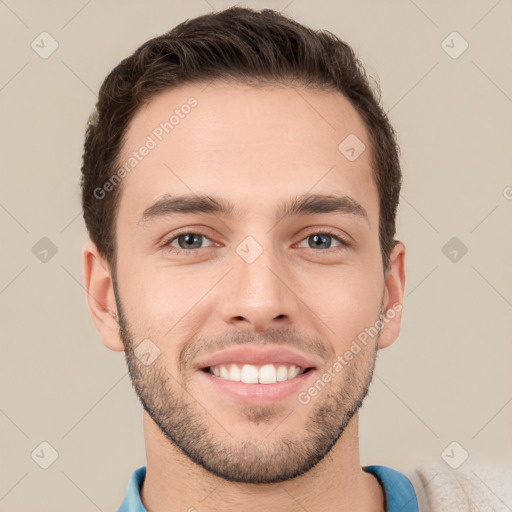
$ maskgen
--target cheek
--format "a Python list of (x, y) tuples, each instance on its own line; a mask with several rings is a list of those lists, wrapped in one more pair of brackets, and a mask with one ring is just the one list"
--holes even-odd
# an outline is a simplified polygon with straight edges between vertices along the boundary
[(171, 268), (160, 265), (156, 261), (149, 264), (141, 266), (142, 270), (132, 272), (125, 287), (129, 294), (130, 314), (128, 318), (133, 326), (133, 330), (140, 336), (147, 336), (159, 341), (162, 349), (177, 347), (182, 339), (188, 339), (200, 326), (199, 316), (208, 302), (204, 300), (208, 292), (218, 279), (212, 271), (199, 272), (191, 267), (187, 268), (183, 266), (175, 268)]
[(119, 275), (119, 280), (122, 285), (119, 290), (123, 306), (123, 310), (132, 329), (139, 336), (148, 336), (155, 333), (163, 318), (169, 318), (170, 312), (175, 311), (175, 302), (179, 302), (179, 293), (176, 293), (176, 286), (171, 286), (170, 280), (165, 273), (158, 271), (154, 266), (141, 264), (134, 258), (124, 264), (123, 275)]
[[(123, 263), (123, 274), (120, 278), (124, 288), (120, 291), (128, 320), (137, 336), (157, 337), (178, 340), (188, 337), (198, 329), (208, 314), (219, 308), (222, 299), (211, 290), (225, 272), (225, 267), (205, 264), (172, 266), (160, 261), (140, 261), (135, 257)], [(290, 300), (298, 301), (298, 310), (305, 312), (303, 317), (292, 319), (297, 324), (304, 322), (315, 324), (317, 329), (328, 339), (334, 337), (347, 343), (368, 326), (373, 325), (378, 316), (382, 295), (383, 277), (378, 266), (367, 254), (362, 254), (349, 263), (337, 266), (308, 264), (294, 269), (287, 267), (285, 280), (294, 292)], [(230, 289), (227, 283), (223, 282), (224, 290)], [(215, 304), (208, 300), (216, 295)]]
[(378, 317), (381, 304), (383, 279), (369, 273), (373, 270), (349, 268), (335, 272), (329, 272), (329, 276), (315, 275), (308, 275), (306, 281), (311, 281), (311, 286), (305, 284), (303, 289), (310, 288), (310, 293), (303, 299), (310, 309), (316, 314), (323, 324), (323, 330), (328, 337), (333, 337), (337, 340), (336, 344), (347, 344), (366, 328), (374, 325)]

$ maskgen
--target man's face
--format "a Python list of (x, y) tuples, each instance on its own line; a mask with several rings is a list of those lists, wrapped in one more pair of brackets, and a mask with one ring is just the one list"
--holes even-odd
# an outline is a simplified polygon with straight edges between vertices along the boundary
[[(378, 344), (375, 336), (306, 403), (298, 399), (327, 372), (364, 329), (376, 325), (386, 295), (378, 233), (378, 191), (371, 177), (369, 140), (363, 122), (349, 102), (339, 93), (277, 87), (250, 88), (239, 84), (190, 84), (159, 94), (137, 113), (128, 131), (120, 161), (121, 165), (143, 145), (155, 143), (123, 180), (117, 222), (116, 298), (120, 316), (121, 334), (132, 382), (145, 409), (165, 437), (200, 466), (228, 480), (256, 483), (284, 481), (310, 470), (327, 454), (359, 408), (370, 384)], [(221, 359), (228, 368), (235, 363), (249, 381), (254, 370), (271, 363), (282, 378), (289, 378), (291, 355), (301, 356), (309, 372), (276, 384), (234, 383), (210, 373), (205, 365), (210, 356), (240, 348), (260, 354), (259, 363), (246, 367), (243, 353)], [(164, 212), (165, 208), (146, 210), (159, 200), (183, 195), (206, 196), (234, 205), (231, 214), (215, 212)], [(363, 208), (316, 212), (311, 209), (277, 218), (282, 205), (305, 195), (348, 197)], [(353, 161), (337, 148), (348, 135), (356, 136), (367, 148)], [(157, 128), (179, 109), (179, 120), (168, 133)], [(192, 96), (198, 103), (192, 108), (182, 108)], [(133, 351), (143, 341), (145, 356)], [(273, 380), (271, 366), (262, 372)], [(271, 396), (272, 388), (282, 395)], [(277, 354), (276, 347), (288, 351)]]

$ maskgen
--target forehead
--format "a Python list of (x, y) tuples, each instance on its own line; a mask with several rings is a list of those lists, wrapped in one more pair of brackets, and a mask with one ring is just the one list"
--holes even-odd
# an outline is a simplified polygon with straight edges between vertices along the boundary
[[(118, 220), (135, 225), (146, 208), (166, 194), (208, 194), (229, 199), (238, 206), (237, 211), (265, 215), (273, 211), (272, 206), (293, 196), (309, 193), (338, 194), (348, 195), (363, 203), (370, 217), (377, 215), (378, 194), (371, 175), (371, 154), (367, 131), (361, 117), (346, 98), (339, 92), (271, 86), (253, 87), (236, 83), (215, 83), (186, 84), (158, 94), (136, 113), (129, 126), (118, 162), (126, 171), (120, 185), (122, 189)], [(354, 160), (354, 151), (361, 152)]]

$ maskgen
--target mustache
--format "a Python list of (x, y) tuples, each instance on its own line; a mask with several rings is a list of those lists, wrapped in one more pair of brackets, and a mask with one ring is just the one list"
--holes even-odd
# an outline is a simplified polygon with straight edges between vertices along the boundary
[(288, 328), (277, 328), (268, 330), (264, 334), (260, 334), (249, 331), (235, 331), (228, 333), (221, 337), (216, 339), (198, 337), (194, 338), (182, 351), (180, 355), (180, 365), (183, 369), (190, 365), (193, 361), (199, 357), (208, 355), (231, 347), (244, 345), (257, 346), (278, 345), (300, 350), (306, 353), (314, 354), (325, 360), (334, 354), (320, 338), (316, 337), (310, 337), (298, 335), (296, 331)]

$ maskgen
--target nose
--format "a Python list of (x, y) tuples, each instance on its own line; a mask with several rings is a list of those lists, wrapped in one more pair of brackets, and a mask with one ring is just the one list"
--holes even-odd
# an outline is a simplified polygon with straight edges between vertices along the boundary
[(219, 297), (222, 317), (225, 322), (238, 328), (244, 327), (254, 331), (264, 331), (272, 328), (288, 326), (296, 320), (300, 301), (293, 289), (294, 285), (291, 269), (281, 257), (273, 251), (265, 249), (253, 260), (257, 247), (249, 246), (248, 254), (253, 251), (252, 257), (247, 257), (242, 244), (233, 255), (233, 269), (228, 273), (227, 279), (222, 288), (222, 297)]

